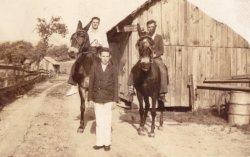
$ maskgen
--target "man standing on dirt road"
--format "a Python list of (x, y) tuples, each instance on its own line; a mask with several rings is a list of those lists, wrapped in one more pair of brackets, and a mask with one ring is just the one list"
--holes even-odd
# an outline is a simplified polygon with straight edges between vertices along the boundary
[(93, 65), (90, 74), (89, 87), (88, 100), (90, 104), (94, 104), (95, 115), (96, 119), (96, 144), (93, 148), (97, 150), (104, 148), (105, 151), (109, 151), (111, 144), (111, 131), (112, 111), (112, 107), (118, 100), (118, 74), (116, 66), (111, 62), (110, 63), (111, 53), (108, 48), (101, 48), (99, 55), (101, 61)]

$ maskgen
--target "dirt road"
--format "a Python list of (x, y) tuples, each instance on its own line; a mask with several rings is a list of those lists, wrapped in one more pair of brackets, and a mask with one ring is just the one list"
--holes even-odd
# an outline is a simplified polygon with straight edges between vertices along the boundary
[[(156, 130), (156, 138), (151, 138), (144, 136), (139, 136), (136, 130), (139, 118), (137, 112), (126, 111), (120, 107), (116, 107), (113, 111), (112, 134), (112, 145), (110, 153), (103, 150), (93, 150), (92, 147), (95, 143), (95, 123), (93, 110), (88, 109), (86, 114), (87, 122), (85, 130), (83, 134), (76, 133), (79, 122), (79, 106), (80, 102), (78, 94), (68, 97), (64, 96), (69, 86), (62, 79), (39, 84), (31, 91), (27, 95), (7, 106), (0, 112), (0, 157), (96, 157), (139, 157), (219, 157), (250, 157), (250, 135), (242, 133), (241, 131), (227, 126), (211, 125), (211, 126), (187, 123), (178, 123), (168, 119), (164, 121), (164, 131)], [(148, 120), (146, 128), (150, 128)]]

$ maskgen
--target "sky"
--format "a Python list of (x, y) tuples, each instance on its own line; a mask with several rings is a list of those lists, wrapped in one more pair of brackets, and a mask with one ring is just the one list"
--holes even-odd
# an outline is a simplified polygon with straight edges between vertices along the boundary
[(243, 37), (250, 43), (250, 0), (187, 0), (189, 1), (200, 8), (201, 10), (218, 21), (222, 22), (232, 28), (232, 29)]
[(38, 17), (45, 18), (49, 20), (51, 16), (61, 16), (63, 21), (68, 27), (69, 33), (66, 39), (62, 40), (55, 35), (52, 40), (55, 43), (60, 43), (65, 41), (69, 41), (69, 36), (74, 32), (75, 32), (78, 20), (82, 20), (83, 25), (87, 24), (93, 16), (97, 16), (101, 18), (100, 28), (104, 31), (108, 30), (129, 14), (139, 6), (145, 2), (145, 0), (79, 0), (16, 0), (0, 0), (0, 42), (8, 41), (23, 40), (29, 41), (35, 44), (38, 42), (39, 38), (35, 30), (36, 25)]
[[(0, 0), (0, 17), (1, 21), (0, 26), (0, 42), (9, 41), (23, 40), (31, 42), (34, 44), (38, 43), (39, 37), (35, 30), (38, 17), (45, 18), (49, 20), (51, 16), (61, 16), (63, 21), (68, 27), (69, 33), (65, 39), (55, 36), (52, 39), (53, 44), (59, 44), (64, 43), (69, 44), (69, 36), (75, 31), (78, 20), (82, 21), (83, 25), (89, 22), (92, 16), (99, 16), (101, 19), (101, 24), (100, 26), (103, 31), (107, 31), (146, 1), (147, 0), (41, 0)], [(250, 0), (187, 0), (199, 7), (203, 11), (215, 19), (226, 24), (250, 42)]]

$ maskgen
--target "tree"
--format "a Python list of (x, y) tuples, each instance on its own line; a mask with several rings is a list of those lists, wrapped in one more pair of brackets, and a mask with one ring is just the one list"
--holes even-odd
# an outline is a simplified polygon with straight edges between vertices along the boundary
[(47, 54), (49, 56), (56, 59), (58, 61), (66, 61), (70, 60), (70, 58), (68, 54), (68, 49), (67, 45), (61, 45), (59, 46), (54, 46), (48, 49)]
[(52, 16), (49, 22), (45, 21), (47, 20), (43, 18), (38, 18), (38, 23), (36, 29), (39, 35), (42, 39), (41, 40), (44, 45), (45, 49), (45, 53), (49, 47), (49, 39), (55, 32), (63, 37), (65, 37), (68, 32), (67, 26), (63, 23), (61, 21), (61, 17), (54, 17)]
[(35, 51), (37, 59), (37, 60), (41, 60), (46, 54), (47, 49), (48, 49), (44, 43), (43, 41), (39, 41), (37, 45), (35, 47)]
[(24, 41), (20, 40), (22, 41), (18, 41), (11, 43), (7, 42), (0, 44), (0, 59), (6, 60), (4, 61), (7, 63), (17, 64), (21, 64), (27, 59), (33, 59), (34, 55), (34, 49), (31, 43), (29, 42)]

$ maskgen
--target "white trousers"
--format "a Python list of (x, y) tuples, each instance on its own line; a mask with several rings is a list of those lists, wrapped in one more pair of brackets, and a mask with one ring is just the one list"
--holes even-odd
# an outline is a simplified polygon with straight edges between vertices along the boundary
[(101, 146), (105, 145), (106, 146), (111, 145), (111, 130), (112, 112), (112, 106), (113, 102), (110, 102), (106, 103), (94, 103), (95, 112), (96, 122), (96, 144), (97, 146)]

